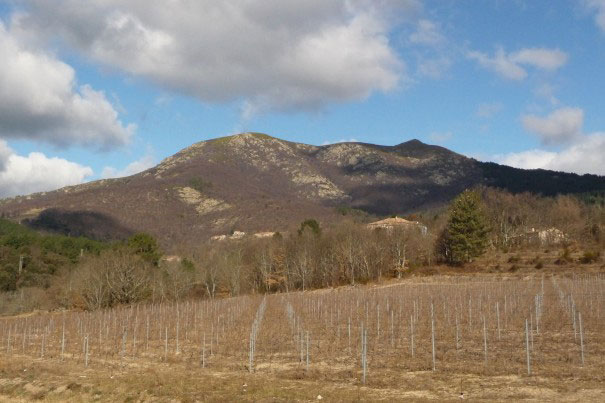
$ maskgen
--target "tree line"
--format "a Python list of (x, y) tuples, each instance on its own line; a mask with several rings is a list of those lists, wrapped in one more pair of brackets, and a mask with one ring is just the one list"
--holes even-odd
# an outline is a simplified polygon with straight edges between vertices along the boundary
[[(94, 309), (142, 301), (178, 300), (191, 297), (214, 298), (252, 293), (280, 292), (359, 284), (407, 275), (417, 268), (441, 263), (464, 265), (484, 253), (542, 247), (531, 234), (535, 231), (555, 228), (565, 234), (564, 244), (575, 242), (597, 253), (605, 246), (605, 209), (600, 203), (588, 203), (574, 196), (541, 197), (527, 193), (514, 194), (491, 188), (478, 188), (461, 193), (449, 206), (436, 210), (417, 213), (409, 218), (420, 221), (429, 228), (426, 235), (414, 227), (369, 229), (358, 217), (343, 217), (341, 222), (325, 225), (311, 218), (302, 222), (297, 230), (260, 239), (252, 237), (236, 240), (205, 242), (193, 250), (181, 251), (176, 259), (161, 259), (162, 253), (154, 238), (145, 234), (137, 234), (125, 242), (109, 244), (80, 240), (67, 249), (73, 261), (57, 269), (44, 284), (33, 283), (8, 290), (0, 298), (0, 310), (5, 312), (50, 307)], [(1, 273), (10, 272), (3, 265)]]

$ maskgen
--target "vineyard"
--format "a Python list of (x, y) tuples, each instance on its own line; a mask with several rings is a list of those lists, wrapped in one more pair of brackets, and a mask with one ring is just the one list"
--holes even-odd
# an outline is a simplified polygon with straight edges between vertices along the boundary
[[(474, 377), (498, 379), (513, 376), (528, 382), (538, 379), (565, 380), (597, 384), (601, 394), (605, 375), (605, 275), (595, 274), (580, 276), (540, 276), (524, 279), (496, 279), (492, 277), (435, 277), (375, 287), (348, 287), (339, 289), (210, 300), (140, 305), (90, 312), (63, 312), (8, 318), (0, 321), (1, 354), (5, 357), (26, 357), (44, 362), (68, 363), (89, 370), (111, 367), (127, 368), (133, 365), (183, 367), (196, 371), (239, 375), (251, 379), (265, 375), (288, 380), (311, 381), (368, 388), (422, 389), (422, 385), (412, 385), (408, 375), (445, 376), (457, 379)], [(464, 393), (464, 384), (454, 392)]]

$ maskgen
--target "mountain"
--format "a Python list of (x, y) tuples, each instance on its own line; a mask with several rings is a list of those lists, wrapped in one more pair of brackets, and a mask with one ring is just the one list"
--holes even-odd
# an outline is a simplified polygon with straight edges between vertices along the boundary
[(374, 215), (402, 214), (442, 205), (466, 188), (480, 184), (500, 187), (516, 192), (530, 191), (547, 195), (605, 190), (605, 177), (572, 174), (542, 170), (523, 170), (474, 160), (441, 147), (425, 144), (415, 139), (395, 146), (383, 146), (361, 143), (343, 143), (321, 146), (315, 146), (285, 141), (260, 133), (244, 133), (197, 143), (164, 160), (157, 166), (130, 177), (101, 180), (58, 190), (1, 200), (0, 212), (2, 216), (23, 222), (34, 228), (102, 239), (123, 238), (135, 232), (144, 231), (154, 234), (166, 249), (192, 246), (212, 236), (237, 231), (254, 232), (291, 230), (306, 218), (314, 218), (324, 222), (337, 219), (342, 208), (355, 208)]

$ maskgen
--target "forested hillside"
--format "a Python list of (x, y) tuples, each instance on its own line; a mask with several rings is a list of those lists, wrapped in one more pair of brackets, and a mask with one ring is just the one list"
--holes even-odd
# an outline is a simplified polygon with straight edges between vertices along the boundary
[(41, 234), (33, 230), (5, 219), (0, 219), (0, 291), (11, 291), (24, 287), (49, 287), (52, 278), (60, 269), (74, 267), (83, 255), (98, 255), (100, 251), (107, 248), (108, 244), (81, 237), (72, 237), (50, 234)]

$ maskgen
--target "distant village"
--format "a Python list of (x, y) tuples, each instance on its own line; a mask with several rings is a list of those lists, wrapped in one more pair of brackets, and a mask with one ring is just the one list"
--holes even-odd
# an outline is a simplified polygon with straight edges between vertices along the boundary
[[(373, 230), (378, 229), (382, 229), (390, 232), (397, 229), (408, 230), (418, 230), (422, 236), (426, 236), (428, 233), (428, 228), (419, 222), (407, 220), (399, 217), (391, 217), (385, 219), (366, 224), (366, 228)], [(214, 241), (239, 240), (245, 238), (248, 234), (242, 231), (234, 231), (230, 234), (214, 235), (209, 240)], [(274, 236), (279, 233), (275, 231), (266, 231), (264, 232), (259, 232), (251, 234), (252, 237), (257, 238), (269, 238)]]

